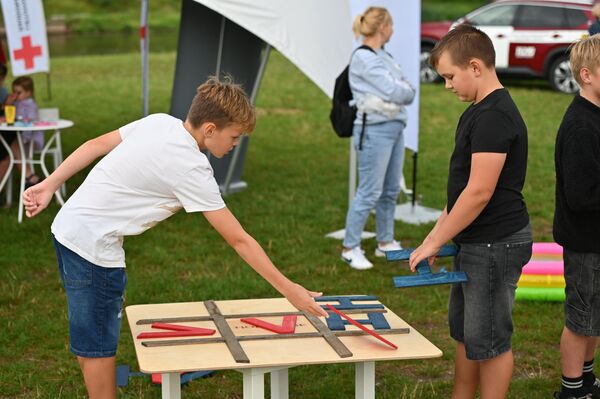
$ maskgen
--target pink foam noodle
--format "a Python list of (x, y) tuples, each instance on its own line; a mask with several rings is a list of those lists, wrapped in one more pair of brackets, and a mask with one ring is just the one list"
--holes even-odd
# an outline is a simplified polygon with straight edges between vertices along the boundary
[(545, 254), (562, 255), (563, 253), (563, 247), (556, 243), (549, 243), (543, 242), (545, 243), (533, 243), (533, 254)]
[(531, 261), (522, 268), (522, 274), (537, 275), (563, 275), (564, 269), (563, 261)]

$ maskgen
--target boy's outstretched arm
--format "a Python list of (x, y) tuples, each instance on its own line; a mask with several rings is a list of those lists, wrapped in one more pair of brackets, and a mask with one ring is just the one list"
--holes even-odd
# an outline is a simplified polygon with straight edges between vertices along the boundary
[(73, 175), (93, 162), (97, 158), (106, 154), (118, 145), (121, 141), (120, 131), (116, 130), (87, 141), (76, 149), (73, 153), (66, 158), (53, 173), (40, 183), (26, 190), (23, 194), (23, 200), (27, 217), (33, 217), (45, 209), (58, 188)]
[(301, 311), (306, 311), (316, 316), (322, 316), (326, 317), (329, 315), (312, 299), (321, 295), (321, 293), (309, 291), (298, 284), (294, 283), (287, 278), (275, 267), (259, 244), (246, 232), (238, 221), (228, 208), (224, 208), (216, 211), (208, 211), (203, 213), (207, 220), (219, 233), (249, 265), (292, 303), (295, 307)]
[(506, 158), (506, 153), (482, 153), (472, 153), (470, 175), (467, 185), (458, 198), (451, 211), (445, 217), (440, 219), (425, 241), (411, 254), (409, 264), (412, 272), (421, 260), (435, 256), (439, 251), (440, 247), (450, 240), (472, 223), (483, 210), (493, 195)]

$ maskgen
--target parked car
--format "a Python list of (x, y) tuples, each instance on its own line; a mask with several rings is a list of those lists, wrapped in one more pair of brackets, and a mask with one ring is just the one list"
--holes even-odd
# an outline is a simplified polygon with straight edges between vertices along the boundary
[(429, 54), (434, 45), (454, 26), (461, 23), (468, 23), (478, 27), (492, 39), (496, 53), (496, 68), (499, 74), (526, 77), (545, 77), (554, 90), (566, 93), (574, 93), (580, 90), (571, 72), (569, 62), (569, 45), (588, 34), (587, 28), (595, 19), (590, 11), (595, 1), (591, 0), (520, 0), (499, 0), (475, 10), (454, 22), (435, 22), (421, 23), (421, 82), (432, 82), (440, 79), (434, 69), (429, 66)]

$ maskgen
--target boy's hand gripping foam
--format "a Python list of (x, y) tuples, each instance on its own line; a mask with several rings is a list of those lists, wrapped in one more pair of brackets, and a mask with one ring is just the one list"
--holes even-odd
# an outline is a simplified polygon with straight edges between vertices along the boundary
[[(454, 284), (467, 282), (467, 277), (465, 272), (461, 271), (455, 271), (449, 272), (441, 267), (438, 273), (432, 273), (426, 258), (416, 266), (417, 275), (411, 276), (403, 276), (393, 277), (394, 284), (396, 288), (403, 288), (421, 286), (425, 286), (441, 284)], [(386, 251), (386, 257), (388, 261), (408, 260), (414, 249), (402, 249), (404, 250)], [(457, 246), (444, 245), (436, 256), (440, 257), (455, 256), (458, 252)]]

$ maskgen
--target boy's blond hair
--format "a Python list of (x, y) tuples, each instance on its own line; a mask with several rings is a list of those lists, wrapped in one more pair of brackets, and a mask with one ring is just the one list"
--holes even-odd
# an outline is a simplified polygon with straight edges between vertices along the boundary
[(573, 45), (570, 52), (570, 62), (573, 75), (580, 86), (584, 85), (580, 75), (581, 68), (586, 68), (590, 70), (590, 72), (595, 73), (596, 68), (600, 65), (600, 35), (593, 35), (593, 36), (583, 39)]
[(199, 86), (188, 112), (187, 119), (193, 128), (197, 128), (206, 122), (213, 122), (219, 130), (232, 125), (236, 125), (242, 128), (244, 132), (248, 134), (252, 132), (255, 126), (255, 112), (250, 100), (241, 85), (235, 84), (230, 76), (226, 76), (221, 82), (216, 76), (211, 76), (206, 82)]
[(492, 41), (485, 33), (473, 26), (466, 24), (460, 24), (446, 34), (435, 46), (431, 52), (430, 57), (430, 65), (435, 69), (442, 54), (447, 51), (451, 58), (453, 63), (459, 67), (464, 69), (468, 66), (471, 59), (476, 58), (481, 59), (487, 68), (495, 68), (495, 52)]

